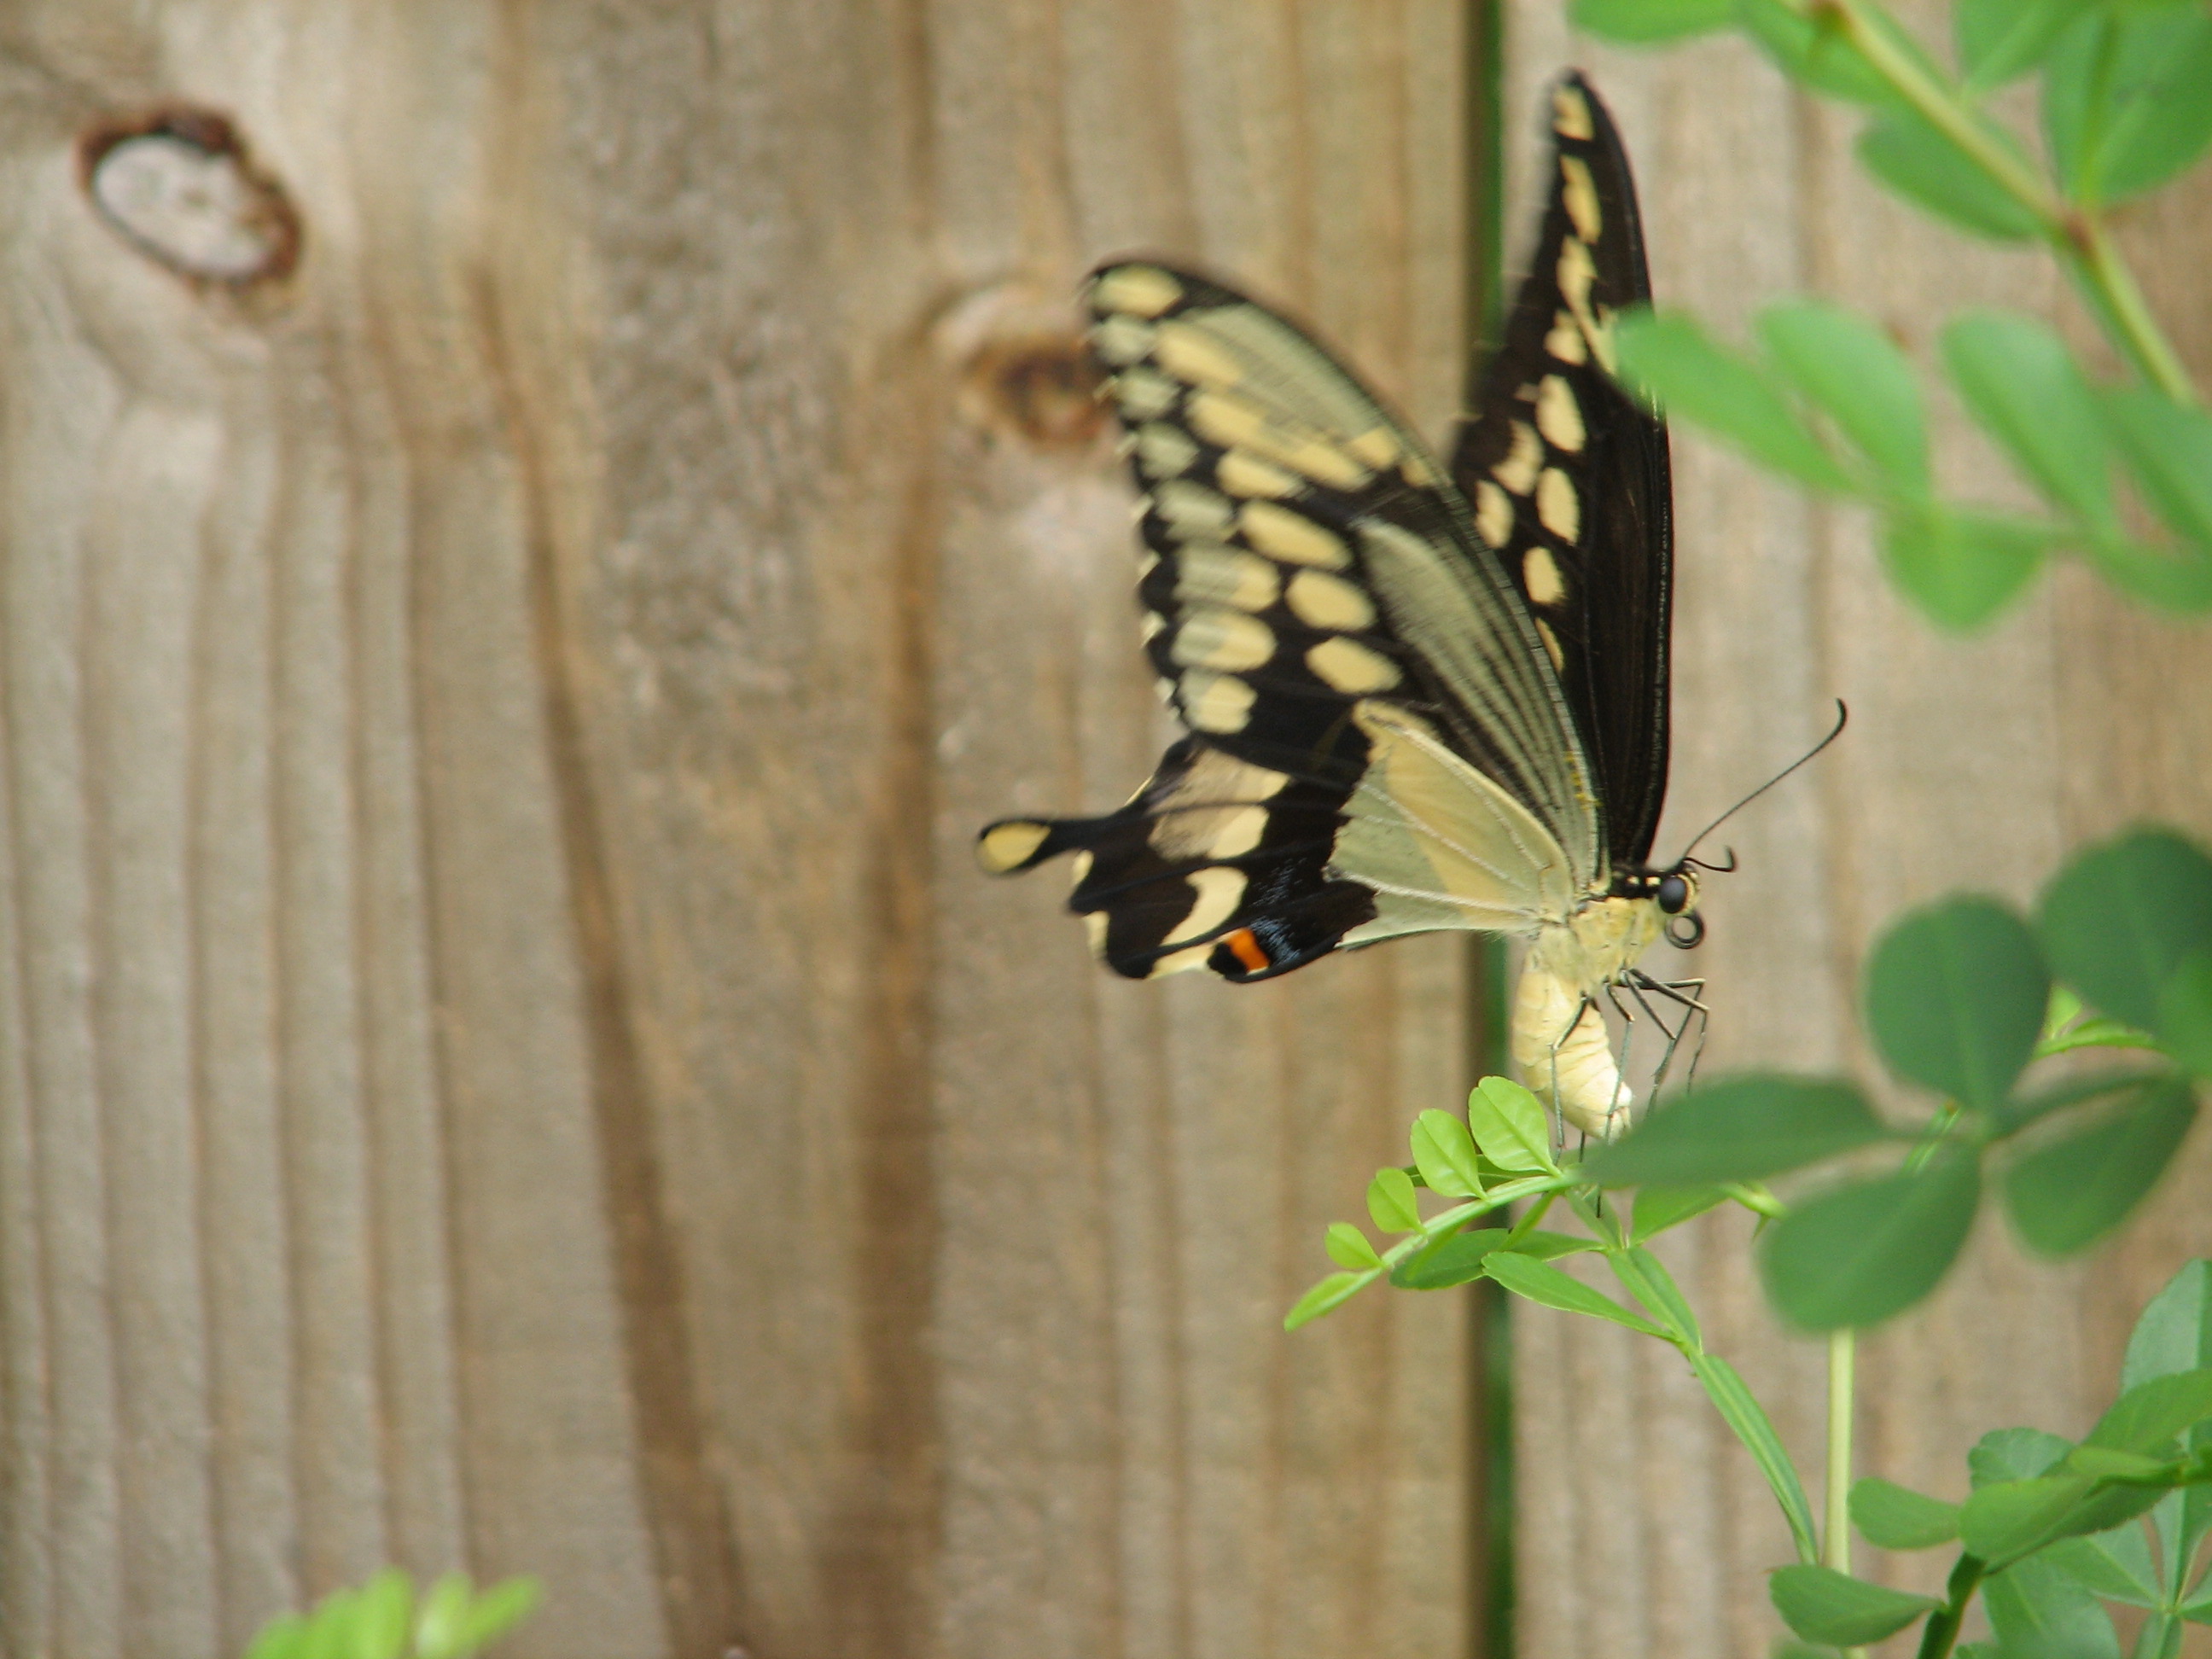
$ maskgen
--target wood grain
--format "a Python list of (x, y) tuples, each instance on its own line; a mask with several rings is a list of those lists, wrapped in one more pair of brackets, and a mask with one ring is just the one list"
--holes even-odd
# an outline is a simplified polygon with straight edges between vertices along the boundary
[[(1716, 1013), (1706, 1065), (1849, 1070), (1901, 1104), (1850, 1024), (1858, 977), (1871, 939), (1902, 908), (1962, 887), (2027, 900), (2073, 845), (2147, 813), (2212, 832), (2203, 765), (2212, 671), (2203, 634), (2142, 618), (2078, 571), (2063, 570), (1987, 633), (1968, 642), (1936, 635), (1891, 593), (1856, 514), (1809, 507), (1694, 436), (1677, 432), (1676, 768), (1662, 853), (1819, 735), (1837, 696), (1850, 703), (1851, 728), (1830, 756), (1728, 826), (1744, 869), (1709, 886), (1712, 940), (1698, 955)], [(1568, 37), (1555, 7), (1515, 4), (1507, 15), (1509, 201), (1528, 199), (1538, 89), (1568, 61), (1588, 69), (1620, 118), (1639, 173), (1657, 295), (1741, 340), (1757, 303), (1808, 289), (1866, 308), (1928, 368), (1936, 326), (1964, 303), (2011, 306), (2090, 335), (2048, 261), (1952, 236), (1879, 191), (1851, 156), (1857, 118), (1797, 96), (1751, 51), (1733, 41), (1633, 56)], [(1763, 1655), (1783, 1633), (1765, 1598), (1764, 1571), (1791, 1557), (1765, 1489), (1672, 1356), (1625, 1333), (1516, 1306), (1521, 1653), (1528, 1659), (1572, 1653)], [(1964, 1493), (1963, 1450), (1985, 1429), (2024, 1423), (2078, 1434), (2114, 1385), (2120, 1346), (2139, 1306), (2182, 1261), (2212, 1246), (2200, 1202), (2207, 1154), (2200, 1135), (2147, 1216), (2083, 1266), (2033, 1262), (1992, 1217), (1934, 1302), (1861, 1346), (1860, 1469), (1953, 1498)], [(1665, 1255), (1704, 1316), (1710, 1343), (1744, 1370), (1817, 1491), (1826, 1384), (1820, 1349), (1775, 1328), (1751, 1279), (1741, 1221), (1717, 1216), (1674, 1236)], [(2198, 374), (2212, 371), (2212, 337), (2180, 272), (2202, 269), (2212, 184), (2203, 169), (2129, 225), (2129, 248)], [(1948, 404), (1937, 410), (1939, 461), (1948, 488), (1989, 501), (2017, 500), (2000, 465)], [(1931, 1589), (1932, 1556), (1863, 1563), (1892, 1583)], [(1914, 25), (1940, 40), (1937, 9), (1922, 8)]]
[[(547, 1656), (1206, 1655), (1465, 1647), (1468, 1364), (1459, 1298), (1377, 1300), (1292, 1340), (1277, 1322), (1412, 1115), (1464, 1091), (1462, 954), (1447, 941), (1327, 964), (1267, 992), (1112, 982), (1090, 964), (1051, 881), (987, 884), (966, 843), (997, 812), (1108, 805), (1141, 778), (1164, 734), (1134, 646), (1128, 501), (1073, 358), (1073, 285), (1095, 258), (1140, 246), (1203, 261), (1312, 317), (1433, 431), (1453, 412), (1462, 347), (1466, 27), (1459, 5), (948, 0), (926, 4), (368, 3), (352, 0), (25, 1), (0, 28), (0, 1648), (80, 1659), (237, 1652), (260, 1621), (374, 1568), (540, 1574), (549, 1605), (512, 1650)], [(226, 114), (302, 221), (297, 273), (242, 291), (180, 280), (94, 215), (74, 166), (87, 131), (173, 104)]]

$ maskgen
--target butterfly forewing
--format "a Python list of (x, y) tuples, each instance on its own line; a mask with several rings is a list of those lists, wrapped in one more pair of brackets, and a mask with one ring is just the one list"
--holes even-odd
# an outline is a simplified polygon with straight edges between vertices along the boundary
[(1650, 295), (1632, 180), (1621, 143), (1604, 108), (1577, 75), (1553, 88), (1552, 165), (1547, 204), (1528, 272), (1505, 325), (1503, 343), (1480, 373), (1473, 417), (1461, 428), (1452, 474), (1473, 507), (1477, 528), (1520, 591), (1561, 680), (1580, 738), (1598, 777), (1610, 860), (1616, 868), (1637, 870), (1645, 862), (1663, 800), (1668, 766), (1668, 665), (1671, 544), (1669, 460), (1664, 426), (1627, 398), (1611, 380), (1613, 317)]
[(1090, 917), (1100, 953), (1120, 971), (1139, 975), (1204, 963), (1239, 980), (1277, 974), (1345, 943), (1434, 927), (1522, 927), (1570, 902), (1603, 868), (1594, 787), (1560, 684), (1520, 593), (1472, 532), (1467, 505), (1410, 432), (1310, 337), (1274, 313), (1211, 280), (1162, 264), (1106, 266), (1091, 282), (1092, 336), (1144, 502), (1142, 599), (1148, 651), (1169, 702), (1194, 735), (1170, 748), (1152, 781), (1120, 811), (1091, 820), (1009, 820), (986, 831), (982, 855), (993, 869), (1023, 868), (1064, 850), (1081, 851), (1073, 906)]

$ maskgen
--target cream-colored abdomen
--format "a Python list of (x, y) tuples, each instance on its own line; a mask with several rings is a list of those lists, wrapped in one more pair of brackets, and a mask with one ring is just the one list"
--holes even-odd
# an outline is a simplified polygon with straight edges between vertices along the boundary
[(1516, 989), (1511, 1022), (1511, 1054), (1528, 1086), (1543, 1098), (1553, 1099), (1567, 1121), (1588, 1133), (1608, 1139), (1626, 1127), (1632, 1097), (1614, 1060), (1598, 1002), (1605, 987), (1626, 974), (1662, 933), (1665, 919), (1651, 900), (1611, 897), (1587, 902), (1568, 921), (1545, 926), (1532, 941)]

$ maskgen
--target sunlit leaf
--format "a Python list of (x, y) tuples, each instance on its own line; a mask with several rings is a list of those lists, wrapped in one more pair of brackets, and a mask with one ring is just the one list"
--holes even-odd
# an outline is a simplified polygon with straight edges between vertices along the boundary
[(1824, 1566), (1798, 1565), (1778, 1569), (1770, 1579), (1770, 1596), (1778, 1612), (1793, 1632), (1808, 1641), (1832, 1646), (1855, 1646), (1879, 1642), (1943, 1605), (1936, 1599), (1871, 1584)]
[(1686, 1185), (1759, 1180), (1883, 1139), (1885, 1129), (1856, 1089), (1845, 1083), (1753, 1073), (1698, 1089), (1644, 1119), (1621, 1140), (1602, 1148), (1583, 1163), (1583, 1176), (1602, 1186)]
[(2212, 1368), (2200, 1367), (2149, 1376), (2127, 1389), (2081, 1442), (2084, 1446), (2149, 1455), (2160, 1449), (2183, 1432), (2212, 1418)]
[(1555, 1170), (1556, 1167), (1551, 1151), (1551, 1131), (1547, 1110), (1528, 1089), (1506, 1078), (1493, 1076), (1483, 1078), (1468, 1098), (1468, 1116), (1470, 1131), (1482, 1154), (1503, 1170), (1516, 1171)]
[(2151, 607), (2185, 616), (2196, 616), (2212, 610), (2212, 547), (2190, 542), (2173, 546), (2154, 546), (2116, 531), (2106, 530), (2086, 538), (2084, 544), (2092, 562), (2112, 585), (2130, 598)]
[(1297, 1301), (1284, 1319), (1284, 1329), (1291, 1332), (1334, 1310), (1379, 1275), (1376, 1271), (1363, 1272), (1343, 1271), (1329, 1274), (1310, 1288)]
[(2118, 1226), (2156, 1184), (2195, 1119), (2194, 1095), (2180, 1079), (2163, 1077), (2141, 1085), (2120, 1105), (2088, 1127), (2021, 1157), (2005, 1175), (2007, 1210), (2023, 1241), (2041, 1254), (2063, 1256), (2085, 1248)]
[(1680, 314), (1634, 311), (1622, 314), (1617, 326), (1617, 349), (1623, 380), (1647, 398), (1656, 398), (1668, 414), (1700, 425), (1762, 464), (1819, 489), (1846, 491), (1851, 482), (1797, 416), (1778, 389), (1755, 364), (1714, 343), (1692, 319)]
[[(1869, 173), (1904, 198), (1932, 215), (1972, 234), (2001, 240), (2023, 240), (2041, 234), (2044, 226), (2039, 216), (2010, 193), (1947, 137), (1909, 111), (1899, 111), (1870, 125), (1859, 137), (1856, 152)], [(1992, 130), (1993, 141), (2016, 149), (2002, 134)]]
[(1788, 1322), (1808, 1331), (1873, 1326), (1913, 1304), (1934, 1288), (1952, 1263), (1971, 1229), (1979, 1195), (1978, 1161), (1968, 1152), (1942, 1151), (1920, 1170), (1853, 1183), (1815, 1197), (1768, 1228), (1762, 1237), (1759, 1260), (1770, 1301)]
[(471, 1652), (506, 1634), (536, 1609), (543, 1597), (540, 1584), (534, 1577), (518, 1577), (507, 1578), (487, 1589), (475, 1599), (463, 1621), (461, 1651)]
[(1401, 1168), (1387, 1167), (1378, 1171), (1370, 1184), (1366, 1197), (1369, 1212), (1376, 1227), (1386, 1233), (1404, 1233), (1419, 1230), (1420, 1223), (1416, 1189), (1411, 1178)]
[(1449, 1197), (1469, 1197), (1481, 1192), (1474, 1143), (1466, 1124), (1454, 1115), (1431, 1109), (1420, 1113), (1410, 1133), (1411, 1149), (1417, 1166), (1430, 1189)]
[(1971, 414), (2050, 499), (2094, 525), (2111, 521), (2112, 512), (2104, 420), (2086, 380), (2063, 343), (2044, 323), (2019, 314), (1980, 308), (1965, 313), (1944, 327), (1941, 339), (1946, 364)]
[(2049, 884), (2041, 899), (2036, 920), (2046, 957), (2057, 975), (2104, 1012), (2141, 1029), (2155, 1027), (2165, 983), (2185, 961), (2212, 942), (2212, 860), (2191, 842), (2169, 830), (2140, 828), (2077, 854)]
[(2033, 935), (2014, 912), (1992, 899), (1963, 895), (1909, 914), (1892, 927), (1875, 948), (1867, 977), (1864, 1010), (1869, 1031), (1893, 1072), (1968, 1105), (1987, 1108), (2003, 1099), (2035, 1048), (2047, 1002), (2050, 981)]
[(1960, 1510), (1960, 1540), (1967, 1552), (1992, 1563), (2003, 1563), (2058, 1539), (2102, 1532), (2145, 1512), (2161, 1498), (2158, 1487), (2118, 1486), (2101, 1489), (2088, 1477), (2058, 1474), (1993, 1483), (1978, 1487)]
[(1924, 493), (1928, 483), (1927, 442), (1918, 388), (1910, 362), (1883, 331), (1862, 316), (1825, 301), (1808, 301), (1772, 305), (1759, 314), (1756, 328), (1773, 367), (1802, 396), (1823, 410), (1893, 488), (1911, 493)]
[(1328, 1224), (1325, 1237), (1325, 1249), (1331, 1259), (1345, 1268), (1358, 1271), (1380, 1268), (1383, 1264), (1370, 1240), (1352, 1223), (1338, 1222)]
[(1608, 1261), (1624, 1287), (1648, 1310), (1674, 1330), (1684, 1334), (1693, 1346), (1702, 1344), (1702, 1335), (1697, 1316), (1666, 1267), (1649, 1249), (1638, 1246), (1608, 1256)]

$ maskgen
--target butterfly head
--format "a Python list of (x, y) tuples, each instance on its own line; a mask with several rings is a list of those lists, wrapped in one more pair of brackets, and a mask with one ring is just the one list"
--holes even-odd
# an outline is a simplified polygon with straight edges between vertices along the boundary
[(1661, 870), (1644, 869), (1618, 872), (1608, 896), (1643, 900), (1652, 903), (1666, 919), (1666, 937), (1679, 948), (1690, 949), (1702, 941), (1705, 932), (1704, 920), (1697, 912), (1699, 893), (1698, 869), (1731, 870), (1735, 864), (1717, 867), (1686, 859), (1670, 868)]

